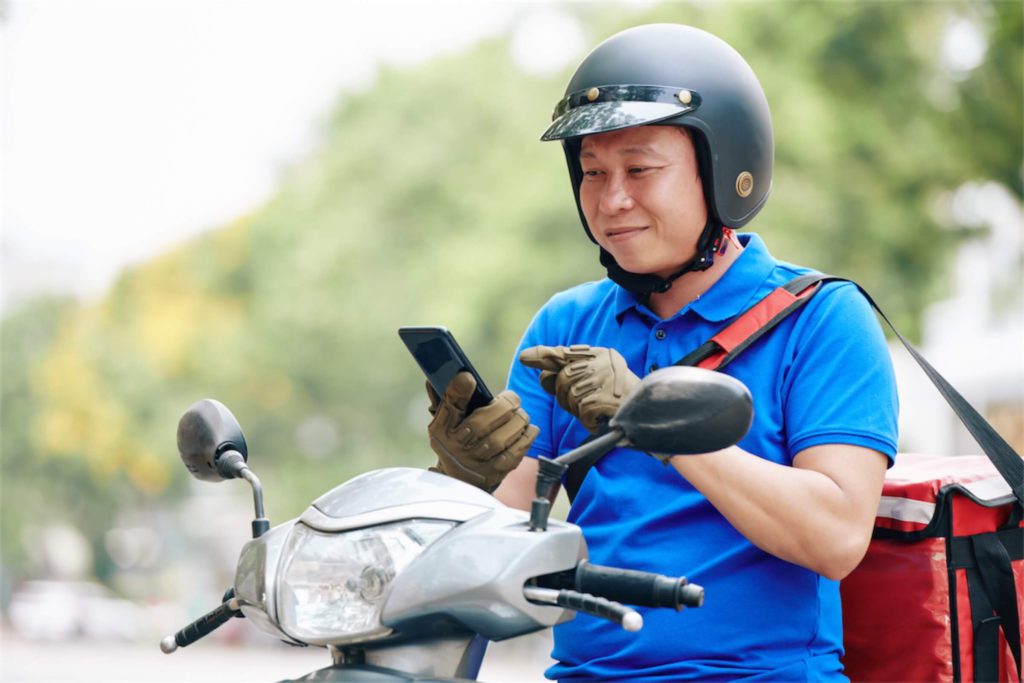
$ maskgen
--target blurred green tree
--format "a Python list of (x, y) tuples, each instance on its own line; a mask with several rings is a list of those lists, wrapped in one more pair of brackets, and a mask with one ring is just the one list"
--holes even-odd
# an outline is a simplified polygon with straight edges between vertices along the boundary
[[(59, 511), (82, 523), (97, 545), (114, 508), (180, 495), (186, 476), (175, 455), (174, 430), (179, 413), (200, 397), (215, 396), (232, 408), (243, 425), (275, 522), (296, 514), (326, 487), (374, 466), (432, 464), (423, 431), (427, 420), (422, 376), (394, 333), (403, 324), (445, 324), (454, 331), (493, 389), (500, 389), (513, 349), (533, 313), (552, 292), (604, 274), (579, 226), (559, 146), (536, 143), (572, 69), (541, 78), (517, 69), (503, 37), (414, 69), (387, 69), (368, 93), (341, 95), (317, 152), (289, 171), (277, 195), (260, 209), (124, 274), (103, 302), (94, 305), (34, 304), (3, 321), (3, 562), (21, 568), (19, 525), (27, 518)], [(673, 20), (705, 27), (735, 45), (755, 68), (768, 92), (776, 127), (777, 166), (773, 196), (751, 229), (762, 231), (775, 255), (861, 281), (912, 337), (923, 306), (945, 292), (945, 262), (960, 237), (948, 214), (949, 195), (964, 181), (996, 179), (1021, 197), (1021, 3), (996, 1), (925, 3), (671, 3), (628, 15), (629, 24)], [(951, 22), (964, 21), (988, 41), (982, 62), (959, 72), (942, 62)], [(592, 44), (626, 25), (615, 5), (571, 5)]]

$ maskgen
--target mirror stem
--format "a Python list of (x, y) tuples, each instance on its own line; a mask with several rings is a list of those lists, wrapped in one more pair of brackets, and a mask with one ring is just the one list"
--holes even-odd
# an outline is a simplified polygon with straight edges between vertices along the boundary
[(249, 482), (253, 490), (254, 505), (256, 518), (253, 520), (252, 525), (253, 538), (258, 538), (268, 531), (270, 527), (269, 520), (265, 517), (262, 488), (261, 482), (251, 469), (246, 467), (239, 472), (239, 476)]
[(228, 449), (217, 455), (215, 460), (219, 473), (225, 478), (243, 478), (252, 485), (256, 518), (252, 521), (253, 538), (258, 538), (270, 528), (269, 520), (265, 516), (263, 501), (262, 485), (258, 478), (247, 465), (243, 456), (237, 451), (233, 449)]
[(569, 465), (584, 458), (604, 455), (623, 440), (625, 434), (621, 429), (613, 427), (605, 433), (590, 440), (573, 450), (555, 459), (538, 457), (539, 468), (536, 482), (535, 497), (531, 503), (530, 518), (530, 531), (546, 531), (555, 488)]
[(575, 449), (553, 460), (555, 462), (567, 466), (579, 460), (595, 455), (603, 455), (616, 446), (624, 438), (624, 433), (619, 427), (612, 427), (608, 432), (584, 443)]
[(530, 531), (546, 531), (552, 502), (557, 492), (556, 486), (560, 483), (562, 474), (567, 470), (567, 465), (545, 457), (538, 457), (539, 466), (535, 490), (535, 497), (531, 503), (530, 518)]

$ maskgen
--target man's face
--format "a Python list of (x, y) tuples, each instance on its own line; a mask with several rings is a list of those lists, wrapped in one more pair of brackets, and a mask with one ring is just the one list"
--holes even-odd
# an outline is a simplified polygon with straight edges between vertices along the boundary
[(683, 129), (672, 126), (641, 126), (584, 137), (581, 145), (580, 160), (584, 176), (580, 189), (580, 202), (591, 232), (599, 245), (611, 254), (620, 266), (629, 272), (667, 277), (695, 256), (697, 240), (707, 222), (707, 212), (693, 144), (689, 136)]

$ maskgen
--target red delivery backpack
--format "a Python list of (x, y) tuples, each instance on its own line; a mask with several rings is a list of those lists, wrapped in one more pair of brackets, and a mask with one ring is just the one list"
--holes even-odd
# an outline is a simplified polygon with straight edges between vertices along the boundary
[(861, 290), (927, 375), (986, 454), (950, 457), (901, 453), (885, 478), (871, 544), (861, 564), (841, 583), (844, 628), (845, 672), (853, 681), (1022, 682), (1024, 604), (1024, 461), (979, 413), (901, 336), (870, 297)]
[[(845, 671), (852, 681), (916, 682), (1021, 681), (1022, 624), (1024, 620), (1024, 461), (938, 372), (903, 338), (869, 295), (859, 289), (944, 396), (986, 455), (953, 457), (900, 454), (886, 475), (871, 544), (862, 563), (840, 585), (843, 604)], [(747, 347), (805, 304), (824, 282), (843, 278), (809, 273), (780, 286), (676, 364), (720, 370)], [(568, 468), (564, 484), (571, 501), (595, 459), (582, 459)]]
[(987, 456), (948, 457), (905, 453), (899, 455), (885, 480), (872, 542), (862, 563), (841, 583), (846, 673), (854, 681), (1020, 681), (1021, 625), (1024, 620), (1024, 533), (1021, 504)]

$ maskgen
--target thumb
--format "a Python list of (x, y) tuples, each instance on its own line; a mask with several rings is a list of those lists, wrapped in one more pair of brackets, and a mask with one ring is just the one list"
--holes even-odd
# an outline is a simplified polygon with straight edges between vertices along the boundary
[(548, 393), (552, 395), (556, 395), (558, 373), (546, 370), (541, 372), (539, 379), (542, 388)]
[(528, 367), (557, 373), (570, 361), (566, 355), (567, 348), (540, 345), (524, 349), (519, 356), (520, 362)]
[(612, 390), (613, 395), (617, 398), (622, 398), (629, 394), (639, 381), (639, 379), (629, 368), (625, 360), (617, 350), (613, 349), (608, 349), (609, 353), (609, 365), (613, 369)]
[(477, 384), (475, 379), (469, 372), (461, 371), (450, 382), (446, 390), (444, 398), (445, 402), (449, 404), (459, 413), (460, 417), (465, 415), (469, 402), (475, 391)]
[(441, 401), (440, 397), (434, 389), (428, 380), (424, 382), (429, 401), (428, 411), (432, 415), (436, 414), (437, 408)]

